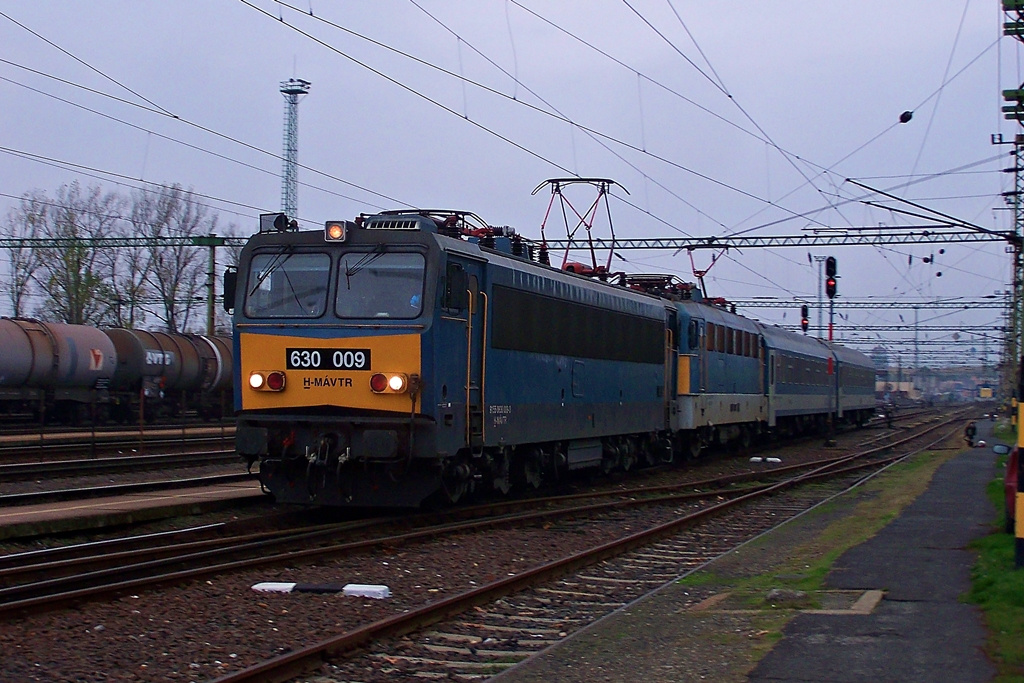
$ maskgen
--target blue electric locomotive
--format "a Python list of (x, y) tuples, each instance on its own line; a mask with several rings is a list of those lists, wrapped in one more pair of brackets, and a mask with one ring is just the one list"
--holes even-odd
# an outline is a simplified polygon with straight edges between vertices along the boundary
[[(290, 230), (283, 216), (268, 215), (241, 254), (238, 273), (226, 281), (225, 303), (234, 305), (238, 453), (259, 464), (262, 485), (282, 502), (359, 506), (416, 506), (431, 498), (452, 502), (475, 490), (506, 492), (515, 485), (534, 487), (578, 469), (629, 469), (634, 463), (668, 461), (681, 454), (695, 455), (709, 443), (744, 442), (790, 418), (791, 405), (773, 408), (772, 399), (795, 393), (770, 370), (784, 345), (811, 344), (701, 301), (696, 291), (659, 276), (634, 276), (612, 284), (546, 266), (542, 255), (508, 228), (492, 228), (465, 212), (413, 210), (360, 216), (355, 222), (329, 222), (324, 232)], [(805, 402), (808, 414), (827, 415), (830, 408), (817, 396)], [(818, 392), (844, 397), (837, 374)], [(841, 357), (844, 365), (870, 364), (866, 357), (851, 351)], [(871, 412), (848, 400), (846, 416), (858, 419)], [(814, 341), (821, 353), (832, 353), (829, 346)]]

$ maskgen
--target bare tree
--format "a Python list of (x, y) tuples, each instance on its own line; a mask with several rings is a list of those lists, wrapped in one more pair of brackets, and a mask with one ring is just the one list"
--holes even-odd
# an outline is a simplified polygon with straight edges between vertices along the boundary
[(77, 182), (61, 187), (41, 226), (39, 236), (62, 242), (38, 249), (39, 263), (33, 278), (46, 296), (46, 301), (36, 311), (39, 318), (77, 324), (101, 325), (110, 323), (116, 304), (116, 294), (111, 283), (105, 279), (100, 249), (93, 243), (93, 239), (112, 236), (117, 222), (121, 220), (119, 213), (124, 200), (114, 192), (103, 193), (100, 187), (90, 187), (83, 191)]
[[(17, 318), (27, 314), (27, 298), (31, 292), (31, 281), (39, 264), (38, 252), (32, 246), (13, 246), (8, 248), (10, 260), (10, 279), (2, 284), (11, 305), (12, 315)], [(0, 228), (0, 233), (5, 237), (15, 239), (33, 239), (38, 238), (42, 225), (45, 223), (50, 202), (44, 192), (36, 190), (23, 195), (17, 208), (13, 208), (9, 211), (5, 221)]]
[[(159, 246), (155, 244), (148, 247), (149, 258), (145, 272), (145, 281), (159, 303), (151, 308), (154, 317), (162, 321), (169, 331), (180, 332), (187, 331), (193, 319), (193, 306), (199, 299), (206, 281), (204, 254), (201, 248), (193, 246)], [(191, 238), (214, 233), (216, 226), (216, 216), (210, 216), (208, 207), (196, 202), (192, 192), (183, 190), (180, 185), (175, 184), (156, 190), (139, 190), (133, 193), (132, 222), (138, 235), (153, 238)]]
[[(112, 324), (119, 327), (134, 328), (144, 323), (147, 318), (145, 305), (151, 292), (146, 282), (149, 264), (149, 250), (140, 244), (112, 249), (104, 255), (103, 262), (107, 270), (106, 277), (115, 290), (115, 306), (112, 312)], [(128, 238), (136, 237), (132, 218), (117, 225), (117, 236)]]

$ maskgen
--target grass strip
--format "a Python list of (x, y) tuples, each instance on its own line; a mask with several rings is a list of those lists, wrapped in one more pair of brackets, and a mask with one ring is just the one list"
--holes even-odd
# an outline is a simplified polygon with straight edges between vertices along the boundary
[[(1001, 532), (1005, 506), (1002, 477), (998, 477), (988, 485), (987, 493), (997, 510), (997, 516), (993, 526), (995, 532), (972, 543), (971, 547), (979, 554), (972, 572), (972, 589), (966, 597), (968, 602), (978, 605), (983, 612), (988, 634), (986, 653), (998, 671), (994, 683), (1024, 683), (1024, 569), (1015, 569), (1015, 536)], [(1002, 472), (1005, 466), (1006, 456), (1000, 456), (997, 471)]]

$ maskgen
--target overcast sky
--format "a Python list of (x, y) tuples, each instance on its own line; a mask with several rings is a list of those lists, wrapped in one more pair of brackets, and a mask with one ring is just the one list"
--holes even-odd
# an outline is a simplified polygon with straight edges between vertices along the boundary
[[(991, 145), (994, 132), (1011, 139), (1018, 126), (1002, 120), (1000, 90), (1022, 82), (1016, 41), (1000, 37), (1003, 18), (998, 0), (861, 0), (849, 3), (765, 0), (740, 6), (690, 0), (380, 0), (373, 2), (310, 0), (210, 0), (138, 1), (0, 0), (0, 149), (0, 189), (3, 214), (28, 190), (54, 191), (72, 181), (128, 192), (142, 183), (178, 183), (202, 195), (240, 235), (255, 231), (257, 213), (280, 210), (284, 102), (278, 83), (294, 76), (313, 83), (299, 107), (299, 216), (307, 229), (333, 219), (404, 206), (456, 208), (475, 212), (493, 225), (508, 225), (537, 238), (550, 193), (530, 194), (543, 179), (575, 175), (614, 179), (611, 215), (618, 237), (674, 237), (725, 235), (796, 235), (816, 227), (910, 225), (916, 220), (856, 202), (868, 193), (844, 181), (848, 177), (987, 228), (1008, 229), (1013, 223), (1000, 194), (1010, 188), (1008, 148)], [(913, 323), (912, 311), (842, 310), (841, 300), (979, 299), (1007, 289), (1012, 269), (1002, 243), (814, 249), (840, 260), (839, 337), (848, 339), (859, 325)], [(723, 253), (705, 278), (710, 295), (742, 300), (766, 296), (817, 301), (818, 269), (800, 247)], [(709, 269), (712, 251), (697, 251), (692, 265), (686, 252), (623, 252), (613, 267), (642, 272), (670, 272), (693, 281), (693, 268)], [(1001, 311), (921, 312), (920, 324), (963, 326), (962, 337), (1003, 324)], [(769, 322), (796, 323), (797, 310), (750, 309), (745, 312)], [(547, 237), (565, 236), (562, 222), (548, 222)], [(919, 339), (950, 339), (952, 331), (927, 331)], [(913, 349), (886, 342), (902, 353), (909, 364)], [(902, 335), (870, 332), (880, 342)], [(587, 206), (589, 191), (569, 197)], [(608, 221), (601, 219), (594, 230), (606, 235)], [(913, 111), (911, 122), (898, 123), (903, 111)], [(979, 334), (974, 359), (987, 344)]]

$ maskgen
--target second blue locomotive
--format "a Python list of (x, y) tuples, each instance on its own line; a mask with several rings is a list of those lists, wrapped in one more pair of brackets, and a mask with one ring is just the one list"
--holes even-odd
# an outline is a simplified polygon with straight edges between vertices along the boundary
[(711, 444), (746, 443), (767, 433), (794, 433), (823, 427), (829, 418), (861, 424), (874, 410), (874, 372), (869, 358), (857, 352), (761, 324), (704, 301), (695, 289), (663, 276), (633, 276), (608, 283), (550, 267), (532, 246), (508, 229), (488, 227), (469, 213), (453, 211), (396, 211), (328, 223), (324, 232), (290, 230), (283, 216), (268, 215), (241, 254), (237, 279), (226, 288), (226, 304), (235, 303), (237, 450), (260, 467), (261, 482), (279, 501), (321, 505), (416, 506), (427, 500), (457, 501), (473, 490), (506, 492), (515, 486), (535, 487), (579, 469), (613, 469), (695, 455)]

